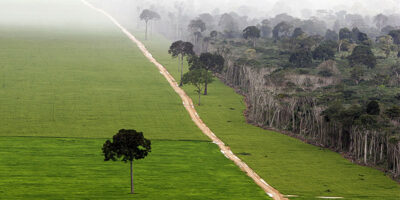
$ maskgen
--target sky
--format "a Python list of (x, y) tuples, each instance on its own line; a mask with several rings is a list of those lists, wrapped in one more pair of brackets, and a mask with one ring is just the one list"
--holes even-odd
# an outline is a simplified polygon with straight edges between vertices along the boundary
[[(364, 15), (375, 15), (381, 13), (393, 14), (394, 13), (400, 14), (400, 0), (185, 0), (185, 4), (191, 4), (195, 8), (197, 12), (201, 12), (205, 11), (210, 12), (216, 8), (217, 8), (222, 12), (228, 12), (233, 10), (245, 12), (249, 16), (255, 17), (256, 16), (271, 16), (282, 13), (288, 13), (297, 17), (302, 17), (302, 10), (307, 9), (313, 10), (322, 9), (345, 10), (349, 13), (356, 13)], [(177, 1), (175, 0), (154, 0), (166, 4)], [(239, 8), (244, 5), (249, 8)]]

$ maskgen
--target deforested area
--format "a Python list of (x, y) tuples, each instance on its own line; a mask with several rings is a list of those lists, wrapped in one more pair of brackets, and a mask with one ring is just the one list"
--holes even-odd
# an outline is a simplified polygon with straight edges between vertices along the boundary
[(250, 0), (56, 0), (1, 0), (0, 5), (0, 199), (219, 199), (243, 199), (306, 200), (315, 199), (400, 200), (400, 0)]
[[(371, 9), (372, 2), (337, 2), (333, 7), (319, 5), (310, 1), (304, 1), (309, 7), (302, 6), (294, 7), (301, 2), (279, 1), (270, 5), (260, 2), (236, 4), (229, 1), (225, 2), (227, 6), (208, 8), (204, 2), (190, 1), (181, 2), (177, 1), (173, 4), (150, 2), (130, 2), (139, 11), (147, 6), (164, 17), (151, 21), (150, 27), (172, 40), (182, 40), (190, 42), (194, 45), (195, 56), (188, 56), (189, 67), (196, 68), (202, 63), (194, 61), (203, 54), (209, 53), (223, 56), (225, 62), (223, 67), (211, 70), (216, 76), (245, 96), (248, 107), (246, 114), (249, 123), (266, 128), (273, 128), (316, 145), (329, 148), (360, 164), (374, 166), (386, 172), (397, 180), (400, 174), (400, 77), (400, 15), (395, 1), (387, 1), (376, 9)], [(117, 13), (131, 13), (131, 17), (120, 15), (129, 20), (139, 16), (136, 22), (138, 27), (142, 26), (140, 16), (131, 9), (128, 2), (102, 4)], [(132, 22), (127, 23), (135, 26)]]

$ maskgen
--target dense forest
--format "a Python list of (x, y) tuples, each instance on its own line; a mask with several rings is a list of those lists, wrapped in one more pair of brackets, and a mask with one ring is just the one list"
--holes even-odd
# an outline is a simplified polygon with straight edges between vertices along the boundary
[[(298, 18), (286, 13), (267, 18), (251, 18), (234, 12), (226, 13), (188, 13), (183, 4), (175, 4), (176, 12), (168, 12), (154, 4), (150, 9), (162, 16), (155, 21), (150, 22), (150, 26), (173, 41), (182, 40), (193, 44), (194, 53), (187, 56), (187, 60), (192, 68), (196, 68), (198, 57), (209, 55), (222, 56), (225, 61), (222, 67), (212, 71), (219, 78), (245, 96), (248, 108), (245, 113), (249, 123), (265, 128), (273, 128), (309, 143), (334, 150), (357, 163), (376, 167), (386, 172), (399, 181), (400, 174), (400, 14), (380, 14), (372, 16), (350, 13), (344, 11), (318, 10), (304, 18)], [(131, 9), (118, 7), (118, 13), (127, 13), (126, 21), (132, 20), (132, 27), (143, 27), (143, 22), (138, 18), (142, 8)]]

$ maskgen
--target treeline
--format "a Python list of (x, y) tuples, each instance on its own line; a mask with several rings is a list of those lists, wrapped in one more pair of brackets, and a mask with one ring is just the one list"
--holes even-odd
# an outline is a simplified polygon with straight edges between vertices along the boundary
[[(190, 22), (188, 26), (188, 40), (194, 44), (194, 51), (198, 54), (209, 52), (223, 56), (226, 61), (224, 70), (214, 71), (223, 75), (227, 83), (242, 90), (249, 100), (248, 119), (254, 124), (264, 127), (272, 127), (288, 131), (295, 136), (314, 144), (342, 152), (348, 157), (361, 163), (380, 167), (395, 177), (400, 176), (400, 133), (398, 129), (400, 114), (399, 99), (393, 94), (399, 82), (399, 60), (400, 30), (386, 23), (387, 16), (379, 15), (374, 17), (375, 27), (365, 27), (359, 19), (353, 22), (353, 27), (338, 27), (339, 20), (333, 28), (327, 29), (324, 21), (318, 19), (300, 20), (284, 14), (251, 25), (243, 17), (229, 14), (219, 16), (218, 29), (207, 31), (208, 23), (204, 22), (200, 16)], [(366, 88), (379, 86), (389, 88), (381, 96), (372, 94)], [(277, 62), (273, 65), (262, 58), (272, 55)], [(239, 32), (239, 25), (248, 24)], [(388, 61), (396, 61), (393, 65)], [(268, 70), (261, 70), (265, 66)], [(208, 16), (209, 22), (212, 16)]]

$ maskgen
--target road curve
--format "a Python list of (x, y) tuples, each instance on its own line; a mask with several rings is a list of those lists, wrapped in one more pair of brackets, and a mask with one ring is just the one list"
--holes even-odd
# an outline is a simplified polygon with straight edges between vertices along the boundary
[(267, 183), (255, 172), (244, 162), (233, 153), (228, 146), (225, 145), (206, 125), (201, 119), (197, 113), (194, 107), (192, 100), (179, 86), (173, 77), (169, 73), (150, 53), (146, 48), (143, 43), (138, 40), (113, 17), (109, 14), (103, 10), (94, 6), (85, 0), (81, 0), (84, 4), (108, 17), (127, 37), (135, 43), (148, 60), (152, 63), (158, 68), (160, 72), (166, 79), (171, 86), (175, 91), (181, 98), (185, 107), (194, 123), (198, 126), (201, 131), (211, 139), (214, 143), (218, 145), (221, 151), (227, 158), (231, 160), (244, 172), (271, 197), (276, 200), (287, 200), (279, 191), (275, 189)]

